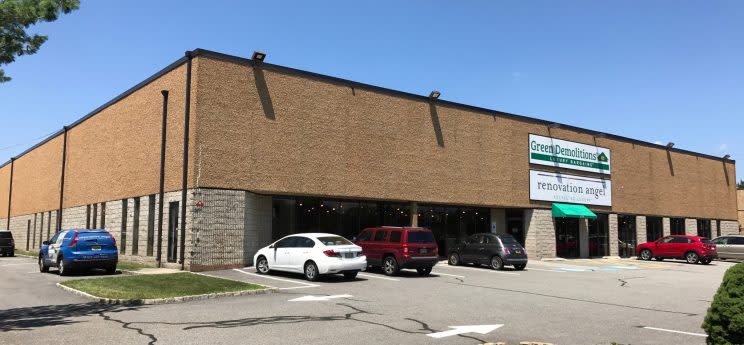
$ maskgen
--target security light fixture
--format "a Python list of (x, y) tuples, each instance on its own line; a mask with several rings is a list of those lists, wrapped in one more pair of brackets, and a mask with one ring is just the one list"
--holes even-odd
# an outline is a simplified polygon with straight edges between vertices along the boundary
[(252, 60), (257, 63), (259, 63), (263, 62), (267, 54), (261, 51), (254, 51), (253, 55), (252, 56)]
[(441, 94), (442, 93), (436, 90), (432, 90), (429, 96), (432, 99), (438, 99), (440, 96)]
[(675, 144), (672, 142), (670, 142), (665, 146), (670, 149), (674, 147)]
[(728, 160), (731, 156), (728, 154), (724, 155), (723, 158), (724, 160)]

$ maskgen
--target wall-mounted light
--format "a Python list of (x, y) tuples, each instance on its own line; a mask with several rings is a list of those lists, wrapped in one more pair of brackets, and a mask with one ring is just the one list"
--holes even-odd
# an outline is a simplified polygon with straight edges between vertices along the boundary
[(440, 96), (441, 94), (442, 93), (436, 90), (432, 90), (429, 96), (432, 99), (438, 99)]
[(670, 149), (674, 147), (675, 144), (672, 142), (670, 142), (665, 146)]
[(259, 63), (263, 62), (267, 54), (261, 51), (254, 51), (253, 55), (252, 56), (252, 60), (257, 63)]
[(728, 154), (724, 155), (723, 158), (724, 160), (728, 160), (731, 156)]

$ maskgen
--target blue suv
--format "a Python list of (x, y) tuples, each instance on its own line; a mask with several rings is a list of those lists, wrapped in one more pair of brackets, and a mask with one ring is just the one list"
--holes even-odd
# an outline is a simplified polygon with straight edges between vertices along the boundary
[(80, 268), (90, 269), (95, 268), (105, 269), (108, 274), (115, 273), (118, 260), (118, 251), (115, 240), (112, 234), (105, 230), (62, 230), (54, 235), (50, 240), (43, 242), (39, 253), (39, 268), (41, 272), (48, 272), (50, 267), (57, 267), (60, 275), (68, 275), (72, 270)]

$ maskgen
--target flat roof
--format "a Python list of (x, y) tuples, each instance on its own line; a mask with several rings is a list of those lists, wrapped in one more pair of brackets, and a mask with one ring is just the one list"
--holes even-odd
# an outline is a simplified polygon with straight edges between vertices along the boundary
[[(31, 151), (81, 123), (113, 104), (133, 93), (163, 75), (179, 67), (191, 58), (201, 56), (235, 62), (252, 66), (257, 65), (252, 59), (221, 53), (204, 49), (198, 48), (192, 51), (186, 51), (185, 55), (141, 82), (85, 115), (71, 124), (66, 126), (2, 164), (0, 168), (23, 156)], [(441, 99), (436, 99), (437, 104), (452, 106), (493, 116), (500, 116), (545, 125), (557, 125), (562, 129), (568, 129), (596, 136), (649, 146), (674, 152), (728, 162), (735, 164), (735, 160), (677, 148), (669, 148), (665, 145), (653, 143), (627, 137), (547, 120), (490, 109)], [(261, 62), (262, 67), (293, 74), (351, 86), (370, 91), (411, 98), (426, 102), (430, 101), (428, 95), (420, 95), (331, 76), (284, 66)]]

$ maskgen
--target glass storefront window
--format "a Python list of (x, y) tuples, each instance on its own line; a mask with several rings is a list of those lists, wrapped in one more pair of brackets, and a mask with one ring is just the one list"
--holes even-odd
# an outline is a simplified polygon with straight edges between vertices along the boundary
[(476, 233), (490, 231), (490, 209), (486, 208), (460, 207), (439, 206), (431, 205), (419, 205), (418, 225), (432, 230), (439, 248), (439, 253), (445, 255), (460, 241), (469, 236)]
[(579, 257), (580, 253), (579, 242), (579, 218), (568, 218), (559, 217), (555, 218), (554, 217), (556, 242), (556, 254), (558, 257), (571, 258)]
[(709, 239), (712, 238), (711, 229), (711, 221), (706, 219), (698, 219), (697, 222), (697, 235), (703, 237), (705, 237)]
[(663, 237), (663, 221), (661, 217), (646, 217), (646, 224), (647, 228), (646, 237), (647, 242), (653, 242)]
[(618, 241), (619, 257), (629, 257), (635, 255), (635, 249), (637, 244), (636, 233), (636, 216), (620, 215), (618, 217)]
[(609, 256), (609, 228), (608, 215), (598, 213), (596, 219), (589, 219), (588, 222), (589, 244), (589, 256), (594, 257)]
[(684, 235), (685, 233), (685, 223), (683, 218), (670, 218), (670, 227), (671, 235)]

